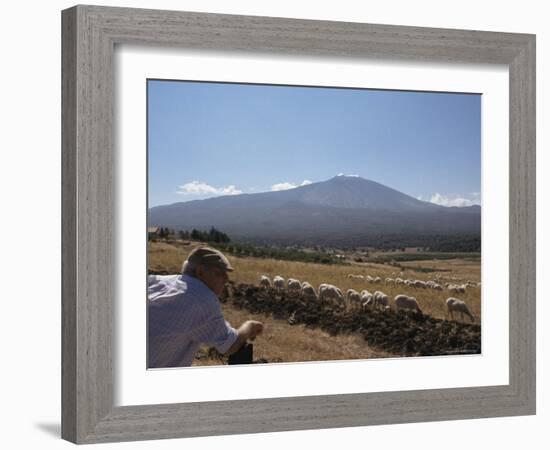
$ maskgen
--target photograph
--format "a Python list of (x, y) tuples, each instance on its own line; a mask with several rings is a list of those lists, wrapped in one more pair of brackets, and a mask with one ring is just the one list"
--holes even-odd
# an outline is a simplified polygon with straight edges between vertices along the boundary
[(481, 354), (481, 95), (474, 93), (426, 92), (321, 86), (298, 86), (147, 79), (147, 336), (147, 365), (148, 369), (235, 364), (281, 363)]

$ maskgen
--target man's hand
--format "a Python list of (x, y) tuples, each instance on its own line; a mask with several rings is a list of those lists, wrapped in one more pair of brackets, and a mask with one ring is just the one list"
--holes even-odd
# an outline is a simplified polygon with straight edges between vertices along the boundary
[(254, 320), (250, 320), (243, 323), (237, 330), (238, 336), (236, 340), (230, 348), (224, 355), (230, 355), (238, 351), (247, 340), (254, 340), (256, 336), (262, 333), (264, 327), (263, 323)]
[(243, 323), (239, 329), (239, 334), (243, 333), (245, 340), (254, 340), (256, 336), (262, 333), (263, 329), (263, 323), (254, 320), (250, 320)]

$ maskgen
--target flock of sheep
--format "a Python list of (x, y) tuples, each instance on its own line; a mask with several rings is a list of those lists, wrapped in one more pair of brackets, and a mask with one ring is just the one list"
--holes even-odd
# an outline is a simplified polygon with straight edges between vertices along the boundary
[[(277, 274), (272, 281), (268, 275), (261, 275), (259, 282), (260, 286), (266, 289), (272, 288), (280, 292), (285, 290), (290, 294), (299, 295), (306, 301), (334, 302), (342, 308), (361, 309), (376, 309), (385, 311), (391, 309), (389, 296), (378, 289), (372, 293), (365, 289), (360, 292), (353, 289), (348, 289), (345, 294), (337, 287), (331, 284), (325, 283), (320, 284), (317, 291), (308, 281), (301, 282), (293, 277), (286, 280)], [(383, 281), (380, 277), (376, 277), (348, 274), (349, 279), (362, 279), (371, 283), (403, 285), (421, 289), (433, 289), (442, 291), (444, 289), (442, 285), (434, 281), (426, 281), (395, 278), (387, 278)], [(462, 321), (467, 315), (473, 323), (476, 319), (465, 302), (454, 297), (448, 297), (446, 301), (447, 314), (454, 320), (454, 313), (460, 313)], [(403, 294), (394, 296), (393, 304), (396, 311), (407, 310), (422, 312), (419, 304), (416, 298)], [(464, 293), (469, 287), (479, 287), (481, 283), (468, 282), (461, 284), (446, 283), (445, 287), (450, 291), (457, 293)]]

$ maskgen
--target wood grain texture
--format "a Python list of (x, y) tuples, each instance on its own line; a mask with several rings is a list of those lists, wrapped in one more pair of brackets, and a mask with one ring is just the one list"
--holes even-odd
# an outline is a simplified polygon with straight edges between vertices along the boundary
[(536, 174), (535, 166), (536, 152), (535, 140), (536, 136), (535, 49), (534, 38), (520, 52), (509, 65), (510, 79), (510, 256), (510, 353), (511, 357), (510, 370), (510, 384), (518, 388), (518, 396), (525, 402), (524, 407), (535, 413), (536, 373), (536, 347), (535, 343), (536, 331), (535, 301), (536, 297)]
[(76, 22), (76, 11), (73, 9), (62, 15), (62, 35), (66, 37), (62, 43), (62, 176), (62, 332), (62, 436), (66, 439), (76, 441), (76, 413), (77, 409), (76, 398), (76, 345), (78, 338), (76, 332), (76, 297), (76, 214), (77, 207), (76, 198), (76, 104), (76, 64), (77, 58), (75, 32)]
[[(535, 39), (533, 35), (381, 25), (86, 6), (79, 6), (63, 11), (62, 29), (63, 135), (63, 245), (62, 344), (63, 348), (62, 437), (73, 442), (86, 443), (262, 432), (530, 414), (535, 413)], [(204, 51), (251, 52), (294, 55), (298, 57), (325, 56), (331, 58), (374, 58), (494, 64), (507, 64), (510, 72), (510, 384), (503, 386), (232, 401), (113, 407), (113, 314), (115, 310), (113, 274), (116, 269), (113, 252), (115, 199), (113, 169), (115, 158), (113, 116), (113, 54), (115, 44), (121, 43), (182, 47)]]

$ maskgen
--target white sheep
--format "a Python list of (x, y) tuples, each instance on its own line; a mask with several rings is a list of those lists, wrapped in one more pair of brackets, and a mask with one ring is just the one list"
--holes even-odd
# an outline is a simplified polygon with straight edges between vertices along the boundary
[(450, 284), (447, 286), (448, 290), (452, 291), (456, 293), (465, 293), (465, 287), (462, 285)]
[(301, 283), (299, 280), (291, 278), (289, 278), (287, 284), (288, 290), (292, 292), (297, 292), (301, 291), (302, 287)]
[(394, 297), (394, 304), (397, 311), (402, 310), (415, 310), (419, 312), (422, 312), (416, 299), (417, 298), (407, 296), (407, 295), (400, 294)]
[(361, 295), (356, 290), (352, 289), (348, 289), (346, 293), (346, 297), (348, 302), (349, 302), (350, 306), (356, 305), (360, 305), (361, 303)]
[(283, 290), (285, 286), (285, 279), (282, 277), (278, 275), (273, 278), (273, 285), (276, 290), (279, 291)]
[(319, 301), (332, 300), (336, 300), (337, 303), (342, 306), (346, 304), (341, 290), (337, 287), (330, 284), (324, 283), (320, 285), (318, 290), (319, 294)]
[(271, 286), (271, 281), (269, 277), (265, 275), (261, 275), (259, 285), (265, 289), (269, 289)]
[(346, 276), (350, 279), (356, 279), (361, 280), (365, 278), (363, 275), (349, 274)]
[(456, 298), (451, 297), (446, 300), (447, 312), (451, 317), (454, 321), (454, 312), (461, 313), (461, 319), (464, 320), (464, 315), (467, 315), (473, 323), (475, 320), (475, 318), (464, 301)]
[(301, 286), (301, 294), (303, 298), (310, 300), (317, 300), (317, 294), (314, 288), (311, 284), (307, 282), (303, 282)]
[(363, 290), (360, 295), (361, 297), (361, 303), (363, 308), (369, 308), (374, 306), (374, 296), (367, 290)]
[(389, 305), (389, 297), (384, 293), (380, 291), (376, 291), (373, 295), (374, 299), (374, 305), (376, 308), (381, 307), (382, 309), (386, 309)]

